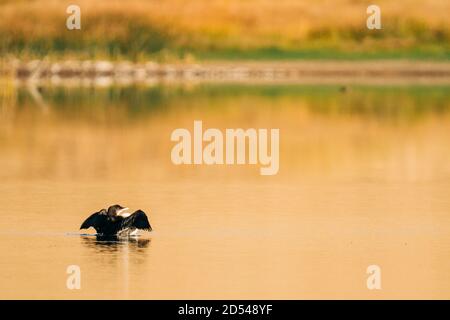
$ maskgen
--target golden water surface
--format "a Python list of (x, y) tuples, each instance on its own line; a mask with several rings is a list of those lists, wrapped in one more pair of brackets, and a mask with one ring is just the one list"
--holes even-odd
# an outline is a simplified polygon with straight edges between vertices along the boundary
[[(2, 88), (0, 109), (0, 298), (95, 298), (182, 299), (251, 298), (288, 299), (311, 298), (450, 298), (450, 91), (448, 87), (408, 86), (355, 86), (344, 89), (336, 86), (169, 85), (148, 87), (73, 88), (53, 87), (31, 88)], [(203, 120), (203, 128), (280, 128), (280, 170), (276, 176), (260, 176), (259, 165), (174, 166), (171, 161), (171, 132), (177, 128), (193, 129), (193, 120)], [(104, 242), (78, 235), (81, 222), (91, 213), (115, 203), (146, 211), (155, 230), (134, 241)], [(381, 290), (369, 290), (366, 285), (368, 265), (378, 265), (381, 269)], [(81, 290), (69, 290), (66, 285), (69, 265), (79, 265), (81, 272)]]

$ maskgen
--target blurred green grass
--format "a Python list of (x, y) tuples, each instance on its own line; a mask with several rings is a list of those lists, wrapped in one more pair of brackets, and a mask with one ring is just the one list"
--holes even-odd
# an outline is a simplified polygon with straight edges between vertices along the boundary
[(252, 0), (241, 2), (237, 0), (223, 1), (180, 0), (154, 1), (133, 0), (122, 2), (97, 0), (93, 1), (79, 0), (82, 14), (82, 30), (67, 30), (65, 26), (67, 2), (46, 0), (26, 1), (14, 1), (2, 0), (0, 4), (0, 53), (2, 57), (11, 56), (27, 59), (50, 57), (70, 59), (122, 59), (139, 60), (152, 59), (165, 61), (178, 60), (238, 60), (317, 59), (395, 59), (399, 58), (445, 60), (450, 59), (450, 27), (445, 12), (450, 12), (450, 3), (437, 0), (431, 0), (425, 3), (409, 0), (390, 1), (380, 0), (379, 4), (382, 9), (382, 30), (367, 30), (366, 25), (366, 0), (336, 0), (333, 5), (326, 1), (282, 1)]

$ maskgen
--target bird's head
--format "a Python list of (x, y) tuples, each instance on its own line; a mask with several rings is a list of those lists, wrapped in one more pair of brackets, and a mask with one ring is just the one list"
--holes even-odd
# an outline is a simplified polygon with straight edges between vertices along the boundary
[(127, 207), (123, 207), (120, 205), (114, 205), (109, 207), (107, 213), (108, 211), (108, 216), (114, 217), (115, 216), (119, 215), (123, 212), (129, 209)]

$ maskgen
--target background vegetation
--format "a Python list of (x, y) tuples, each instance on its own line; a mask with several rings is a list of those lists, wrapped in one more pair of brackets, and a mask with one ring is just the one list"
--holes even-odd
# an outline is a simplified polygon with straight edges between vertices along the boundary
[(397, 58), (450, 59), (450, 25), (448, 21), (450, 2), (442, 0), (417, 0), (377, 0), (382, 12), (382, 30), (367, 30), (366, 25), (366, 8), (373, 1), (359, 0), (201, 0), (131, 0), (123, 1), (101, 0), (76, 0), (82, 12), (82, 30), (68, 31), (65, 26), (67, 16), (66, 7), (74, 1), (42, 0), (31, 1), (19, 0), (0, 0), (0, 53), (2, 57), (11, 56), (27, 59), (44, 57), (129, 59), (138, 60), (151, 58), (164, 60), (243, 59), (354, 58)]

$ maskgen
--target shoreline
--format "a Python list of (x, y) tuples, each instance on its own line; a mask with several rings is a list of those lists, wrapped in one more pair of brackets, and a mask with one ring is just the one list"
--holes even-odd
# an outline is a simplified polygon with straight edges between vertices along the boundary
[(278, 83), (359, 84), (383, 84), (387, 83), (398, 84), (450, 84), (450, 62), (413, 61), (408, 60), (346, 61), (266, 61), (262, 62), (234, 61), (223, 61), (191, 63), (158, 63), (154, 62), (136, 63), (125, 61), (114, 62), (106, 61), (73, 61), (51, 62), (43, 60), (36, 60), (28, 62), (14, 61), (3, 63), (0, 74), (14, 80), (17, 84), (38, 83), (54, 85), (75, 84), (104, 85), (121, 84), (148, 84), (158, 82), (229, 82)]

